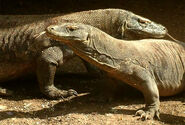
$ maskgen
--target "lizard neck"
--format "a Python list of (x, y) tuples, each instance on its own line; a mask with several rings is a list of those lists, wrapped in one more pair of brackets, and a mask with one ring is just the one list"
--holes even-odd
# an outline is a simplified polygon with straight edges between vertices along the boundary
[(114, 38), (106, 34), (102, 33), (101, 36), (98, 32), (98, 34), (94, 35), (91, 42), (92, 45), (90, 45), (94, 48), (94, 52), (99, 56), (95, 56), (94, 58), (97, 58), (98, 62), (104, 63), (109, 65), (115, 68), (118, 68), (118, 66), (123, 59), (127, 57), (127, 54), (129, 50), (130, 46), (131, 46), (129, 41), (121, 40)]
[(112, 70), (115, 70), (120, 68), (120, 64), (128, 55), (130, 46), (131, 46), (129, 41), (127, 41), (116, 39), (110, 36), (103, 32), (101, 32), (98, 30), (93, 30), (90, 37), (88, 45), (85, 46), (87, 47), (79, 47), (77, 48), (78, 45), (71, 45), (72, 49), (76, 52), (75, 53), (83, 58), (87, 61), (105, 70), (112, 72)]
[(102, 30), (103, 31), (116, 38), (123, 38), (124, 32), (122, 28), (123, 22), (125, 22), (128, 14), (128, 12), (124, 10), (118, 9), (97, 9), (99, 10), (94, 10), (78, 12), (64, 15), (63, 16), (59, 16), (51, 19), (51, 22), (54, 24), (65, 22), (76, 22), (85, 24), (89, 24)]

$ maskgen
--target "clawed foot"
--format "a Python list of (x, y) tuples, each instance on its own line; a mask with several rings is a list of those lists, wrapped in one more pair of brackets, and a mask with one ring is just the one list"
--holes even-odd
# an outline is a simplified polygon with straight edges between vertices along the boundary
[(159, 110), (157, 110), (153, 108), (150, 109), (144, 109), (138, 110), (135, 114), (135, 116), (140, 116), (140, 118), (138, 119), (144, 120), (148, 120), (153, 119), (156, 115), (157, 119), (160, 119), (159, 115), (159, 113), (160, 115)]
[(63, 99), (67, 97), (73, 96), (77, 96), (78, 94), (75, 90), (71, 89), (67, 90), (69, 91), (57, 89), (56, 87), (52, 86), (48, 87), (46, 87), (48, 88), (44, 90), (46, 91), (42, 91), (44, 94), (51, 98), (63, 98)]
[(71, 96), (78, 96), (78, 94), (75, 90), (71, 89), (68, 90), (68, 95)]

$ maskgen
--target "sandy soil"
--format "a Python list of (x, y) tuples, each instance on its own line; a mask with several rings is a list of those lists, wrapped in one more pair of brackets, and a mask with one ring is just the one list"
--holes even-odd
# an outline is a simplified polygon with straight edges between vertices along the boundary
[[(86, 77), (88, 76), (82, 76), (79, 80), (79, 76), (74, 77), (68, 76), (61, 76), (56, 79), (57, 86), (61, 88), (66, 89), (73, 88), (79, 92), (81, 96), (68, 98), (64, 100), (63, 99), (55, 100), (48, 99), (39, 92), (38, 85), (36, 84), (36, 80), (25, 79), (21, 79), (16, 81), (12, 81), (6, 84), (6, 86), (10, 86), (11, 83), (12, 85), (8, 88), (14, 90), (15, 93), (13, 97), (0, 98), (0, 124), (3, 125), (49, 125), (102, 125), (123, 125), (142, 124), (146, 125), (150, 124), (155, 125), (161, 124), (168, 125), (185, 125), (185, 116), (184, 93), (173, 97), (163, 98), (161, 100), (161, 105), (160, 107), (161, 111), (160, 120), (150, 120), (146, 121), (138, 120), (138, 117), (133, 117), (136, 110), (144, 106), (144, 99), (140, 93), (133, 89), (125, 90), (120, 88), (119, 91), (124, 91), (123, 94), (118, 94), (117, 98), (112, 101), (106, 101), (101, 97), (106, 97), (103, 90), (106, 89), (104, 86), (102, 90), (98, 88), (100, 84), (104, 84), (102, 80)], [(17, 84), (12, 84), (12, 82), (16, 82)]]

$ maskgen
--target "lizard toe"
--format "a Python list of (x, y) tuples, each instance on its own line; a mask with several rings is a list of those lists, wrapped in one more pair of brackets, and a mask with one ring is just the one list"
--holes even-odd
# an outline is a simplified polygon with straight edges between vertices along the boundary
[(0, 88), (0, 95), (6, 96), (10, 96), (13, 95), (13, 91), (6, 89)]
[(76, 90), (71, 89), (68, 90), (68, 95), (70, 96), (74, 96), (72, 95), (76, 96), (79, 94), (75, 91)]
[(138, 110), (135, 114), (135, 116), (140, 116), (145, 113), (144, 110)]
[(144, 120), (148, 120), (153, 119), (153, 115), (152, 117), (151, 114), (149, 112), (145, 112), (147, 113), (142, 114), (140, 118), (140, 119), (144, 121)]
[(157, 119), (161, 119), (159, 117), (160, 112), (159, 114), (159, 110), (156, 110), (152, 108), (153, 109), (145, 110), (147, 109), (143, 110), (138, 110), (135, 114), (135, 116), (140, 116), (139, 120), (140, 119), (144, 121), (145, 120), (150, 120), (154, 118), (156, 115)]

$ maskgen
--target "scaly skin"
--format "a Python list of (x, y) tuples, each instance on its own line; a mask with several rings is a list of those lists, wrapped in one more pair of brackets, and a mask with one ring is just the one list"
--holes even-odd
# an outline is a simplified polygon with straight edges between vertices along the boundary
[(134, 87), (142, 92), (144, 96), (146, 103), (145, 108), (136, 112), (136, 115), (138, 115), (143, 119), (150, 119), (156, 116), (159, 118), (159, 96), (169, 96), (174, 95), (181, 92), (185, 89), (185, 44), (181, 42), (176, 43), (171, 41), (165, 40), (154, 39), (134, 40), (129, 41), (125, 40), (121, 40), (114, 38), (100, 30), (94, 27), (88, 25), (76, 23), (65, 23), (61, 25), (48, 26), (46, 34), (51, 38), (66, 44), (78, 55), (90, 63), (107, 72), (112, 76)]
[[(61, 16), (57, 15), (38, 15), (8, 16), (10, 15), (5, 16), (1, 15), (0, 20), (0, 79), (1, 82), (16, 78), (27, 74), (31, 72), (36, 72), (40, 87), (41, 91), (46, 95), (52, 98), (69, 96), (77, 93), (74, 91), (69, 91), (61, 90), (57, 89), (54, 85), (54, 78), (57, 66), (59, 66), (69, 59), (74, 56), (74, 53), (64, 45), (59, 44), (56, 42), (51, 40), (44, 36), (37, 37), (37, 34), (45, 30), (48, 25), (54, 24), (58, 24), (66, 22), (79, 22), (89, 24), (99, 28), (115, 37), (120, 38), (126, 37), (129, 39), (134, 39), (131, 34), (137, 34), (141, 37), (155, 37), (157, 38), (165, 36), (167, 31), (162, 25), (155, 23), (144, 18), (127, 11), (118, 9), (106, 9), (104, 10), (96, 10), (80, 12), (70, 14)], [(0, 89), (0, 94), (8, 95), (12, 92), (10, 92)], [(139, 30), (134, 33), (135, 29)], [(133, 32), (127, 33), (132, 30)]]

